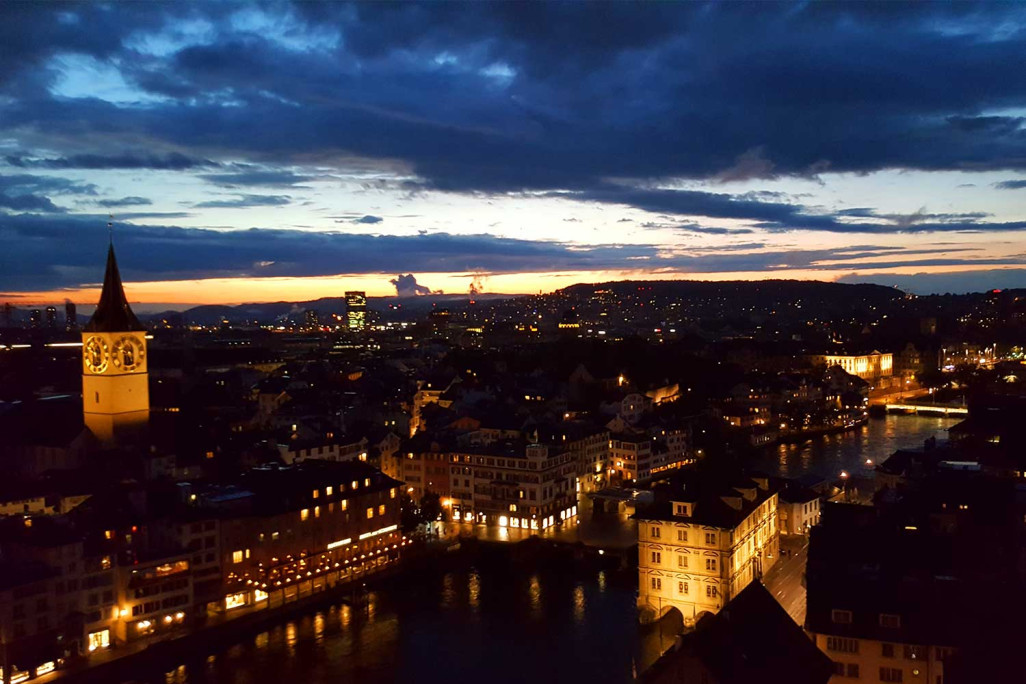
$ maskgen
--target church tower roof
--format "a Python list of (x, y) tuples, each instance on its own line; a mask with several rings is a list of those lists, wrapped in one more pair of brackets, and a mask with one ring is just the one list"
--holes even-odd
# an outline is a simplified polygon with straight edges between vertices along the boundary
[(146, 329), (132, 311), (125, 295), (116, 260), (112, 242), (108, 252), (105, 277), (99, 303), (91, 319), (83, 329), (87, 332), (115, 332), (142, 331)]

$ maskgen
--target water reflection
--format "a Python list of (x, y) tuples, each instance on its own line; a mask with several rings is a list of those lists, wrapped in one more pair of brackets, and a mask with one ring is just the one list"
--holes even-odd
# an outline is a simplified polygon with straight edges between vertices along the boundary
[(142, 680), (151, 684), (245, 684), (353, 681), (370, 684), (399, 681), (446, 682), (476, 680), (497, 684), (531, 681), (557, 681), (621, 682), (630, 680), (632, 661), (638, 650), (636, 619), (636, 580), (634, 574), (599, 572), (579, 567), (569, 560), (560, 564), (508, 563), (444, 572), (427, 569), (374, 592), (371, 612), (339, 603), (256, 635), (252, 640), (210, 658), (202, 651), (183, 667)]
[[(889, 415), (883, 418), (874, 418), (860, 428), (851, 432), (819, 437), (802, 444), (782, 444), (770, 450), (757, 462), (756, 466), (782, 476), (795, 478), (810, 474), (832, 480), (842, 470), (852, 473), (867, 474), (872, 471), (874, 465), (881, 463), (899, 448), (917, 448), (927, 439), (935, 436), (939, 442), (946, 439), (946, 430), (959, 419), (921, 416)], [(866, 465), (866, 459), (871, 459), (872, 465)]]
[(573, 597), (573, 615), (575, 622), (579, 624), (583, 622), (585, 617), (586, 601), (583, 587), (579, 585), (574, 588)]

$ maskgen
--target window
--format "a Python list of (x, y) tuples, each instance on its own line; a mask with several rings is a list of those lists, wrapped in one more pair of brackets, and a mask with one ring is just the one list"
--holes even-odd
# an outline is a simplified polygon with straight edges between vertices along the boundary
[(885, 643), (881, 645), (881, 651), (882, 657), (889, 658), (894, 658), (894, 645), (892, 644)]
[(331, 486), (327, 486), (325, 490), (326, 494), (326, 496), (331, 496), (333, 493), (333, 487)]
[(717, 569), (717, 563), (716, 559), (710, 558), (706, 560), (705, 564), (706, 566), (706, 570), (715, 572)]
[(661, 590), (661, 578), (657, 578), (653, 577), (655, 578), (651, 578), (651, 588), (654, 590)]
[(718, 596), (718, 587), (711, 585), (706, 585), (706, 594), (708, 598), (714, 598)]
[(380, 504), (378, 508), (378, 515), (383, 516), (384, 516), (386, 511), (386, 507), (384, 504)]
[[(395, 497), (396, 499), (397, 492), (396, 488), (391, 488), (390, 491), (390, 498), (394, 499)], [(468, 485), (469, 487), (469, 482)]]
[(678, 582), (678, 593), (685, 596), (689, 594), (689, 587), (687, 582)]
[(242, 563), (244, 558), (244, 554), (242, 550), (235, 550), (232, 554), (232, 560), (234, 564)]
[(900, 617), (899, 615), (881, 613), (879, 616), (879, 623), (881, 627), (890, 628), (900, 628), (901, 624)]
[(341, 509), (342, 511), (346, 511), (348, 507), (348, 501), (346, 500), (342, 500), (341, 503)]
[(374, 515), (374, 511), (373, 507), (368, 507), (366, 510), (366, 515), (367, 519), (372, 519)]
[(365, 478), (364, 483), (365, 487), (369, 487), (371, 483), (371, 482), (370, 478)]
[(903, 682), (903, 671), (898, 668), (881, 667), (879, 671), (879, 677), (881, 682)]
[(657, 539), (660, 538), (660, 528), (657, 526), (652, 526), (650, 530), (650, 536)]
[(831, 619), (834, 624), (851, 624), (852, 620), (852, 613), (848, 610), (835, 609), (831, 611)]
[(314, 514), (315, 518), (319, 518), (320, 516), (320, 506), (315, 506), (314, 509)]
[(655, 564), (661, 563), (661, 553), (653, 551), (651, 554), (651, 562)]
[(675, 515), (680, 516), (688, 516), (688, 508), (686, 504), (679, 503), (675, 505)]
[(688, 540), (688, 534), (686, 530), (677, 530), (677, 538), (678, 542), (682, 542), (686, 543)]
[(921, 646), (909, 645), (904, 645), (904, 658), (910, 660), (923, 660), (926, 656), (925, 648)]
[(688, 568), (688, 556), (681, 554), (677, 556), (678, 564), (678, 568)]
[(314, 499), (318, 499), (319, 497), (319, 490), (315, 489), (312, 492), (312, 498)]
[(850, 678), (859, 678), (860, 676), (858, 663), (848, 663), (846, 666), (846, 676)]
[(844, 676), (845, 670), (845, 663), (835, 661), (832, 663), (834, 675), (840, 676)]
[(827, 650), (848, 653), (859, 653), (858, 644), (859, 644), (858, 640), (839, 637), (827, 636)]
[(705, 533), (705, 541), (707, 545), (715, 545), (717, 542), (715, 533)]
[(309, 509), (302, 509), (300, 512), (301, 521), (306, 521), (309, 517)]

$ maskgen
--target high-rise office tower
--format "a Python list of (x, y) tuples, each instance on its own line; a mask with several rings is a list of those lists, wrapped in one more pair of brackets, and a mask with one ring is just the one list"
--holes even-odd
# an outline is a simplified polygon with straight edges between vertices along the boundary
[(346, 307), (347, 327), (350, 332), (361, 332), (366, 328), (367, 322), (367, 314), (366, 297), (365, 292), (359, 291), (349, 291), (345, 293)]

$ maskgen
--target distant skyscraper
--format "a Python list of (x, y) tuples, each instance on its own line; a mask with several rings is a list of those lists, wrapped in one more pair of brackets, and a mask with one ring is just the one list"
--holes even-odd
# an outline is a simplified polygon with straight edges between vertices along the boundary
[(319, 320), (318, 315), (316, 311), (312, 309), (307, 309), (305, 312), (305, 322), (307, 327), (311, 328), (315, 328), (319, 327)]
[(32, 309), (30, 312), (29, 323), (30, 321), (30, 328), (39, 328), (41, 323), (42, 317), (42, 313), (40, 309)]
[(347, 312), (347, 327), (350, 332), (358, 332), (363, 331), (366, 327), (367, 322), (366, 317), (366, 299), (365, 292), (359, 291), (350, 291), (345, 293)]
[(48, 329), (56, 329), (57, 325), (57, 312), (56, 307), (52, 306), (48, 306), (45, 311), (46, 315), (46, 325)]
[(72, 302), (68, 301), (65, 305), (66, 327), (66, 331), (71, 332), (78, 330), (77, 312), (76, 305)]

